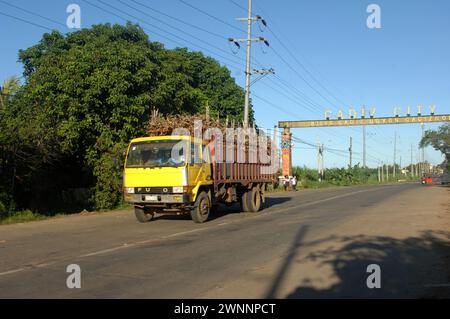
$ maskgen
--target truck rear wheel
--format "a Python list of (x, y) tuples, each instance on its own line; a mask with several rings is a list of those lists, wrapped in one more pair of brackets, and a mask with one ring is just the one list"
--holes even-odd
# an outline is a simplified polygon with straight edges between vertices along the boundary
[(249, 200), (248, 198), (249, 192), (248, 190), (245, 190), (240, 197), (240, 201), (241, 211), (246, 212), (250, 212), (248, 204)]
[(191, 217), (194, 222), (197, 223), (202, 223), (206, 221), (208, 219), (211, 207), (211, 206), (208, 195), (204, 192), (201, 192), (197, 197), (196, 201), (195, 202), (194, 207), (190, 212)]
[(142, 223), (145, 223), (151, 221), (154, 215), (155, 214), (149, 213), (143, 208), (135, 207), (134, 212), (135, 210), (135, 215), (138, 221)]
[(249, 211), (252, 212), (257, 212), (260, 210), (261, 206), (262, 199), (261, 198), (261, 193), (258, 185), (257, 187), (253, 187), (248, 193), (248, 199), (247, 203)]

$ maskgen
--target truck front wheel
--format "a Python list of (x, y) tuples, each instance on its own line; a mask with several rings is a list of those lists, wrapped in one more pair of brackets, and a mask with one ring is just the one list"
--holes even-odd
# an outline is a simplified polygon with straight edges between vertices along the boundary
[(205, 192), (201, 192), (197, 197), (197, 198), (195, 202), (194, 207), (190, 212), (191, 217), (194, 222), (197, 223), (202, 223), (204, 222), (208, 219), (211, 207), (208, 195)]
[(261, 198), (261, 194), (259, 186), (255, 186), (257, 187), (253, 187), (248, 193), (248, 211), (253, 212), (257, 212), (259, 211), (261, 207), (261, 203), (262, 199)]
[(154, 215), (155, 214), (149, 213), (143, 208), (137, 207), (134, 208), (136, 218), (139, 222), (144, 223), (151, 221)]

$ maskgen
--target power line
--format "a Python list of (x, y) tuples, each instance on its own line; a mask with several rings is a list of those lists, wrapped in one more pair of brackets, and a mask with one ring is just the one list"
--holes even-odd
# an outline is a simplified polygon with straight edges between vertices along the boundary
[(251, 71), (251, 52), (252, 42), (262, 42), (269, 47), (268, 41), (264, 38), (260, 37), (252, 38), (252, 25), (255, 21), (257, 22), (261, 21), (265, 26), (266, 24), (265, 20), (259, 16), (253, 17), (252, 8), (252, 0), (248, 0), (248, 14), (247, 18), (239, 18), (236, 20), (245, 21), (247, 24), (247, 37), (243, 39), (230, 38), (229, 41), (233, 43), (240, 48), (240, 42), (244, 42), (246, 45), (246, 59), (245, 78), (245, 82), (244, 113), (243, 125), (246, 129), (248, 126), (250, 103), (250, 86), (252, 85), (251, 78), (252, 73), (256, 73), (262, 75), (259, 79), (263, 76), (270, 74), (274, 74), (273, 69), (268, 70), (264, 69)]
[(50, 32), (54, 30), (52, 29), (47, 27), (24, 19), (11, 15), (8, 14), (0, 11), (0, 15), (1, 15), (17, 20), (34, 26), (50, 31)]
[[(269, 31), (277, 41), (288, 53), (293, 59), (313, 80), (314, 81), (332, 97), (337, 101), (340, 103), (347, 104), (347, 103), (342, 100), (335, 95), (328, 89), (308, 70), (304, 64), (299, 61), (299, 60), (292, 52), (283, 42), (276, 34), (277, 33), (273, 32), (271, 27), (269, 25), (268, 29)], [(239, 7), (242, 7), (234, 1), (233, 0), (229, 0), (230, 2)], [(376, 128), (374, 129), (378, 131), (379, 131), (382, 136), (384, 134)], [(356, 129), (354, 128), (349, 128), (351, 129), (356, 131)], [(334, 107), (334, 105), (332, 102), (332, 106)], [(259, 8), (262, 12), (264, 11)], [(384, 136), (385, 138), (389, 140), (389, 139)], [(274, 24), (273, 22), (272, 25)]]
[(233, 25), (211, 14), (187, 2), (182, 0), (178, 0), (178, 1), (191, 8), (213, 19), (221, 23), (241, 32), (245, 33), (245, 31), (236, 27)]
[[(324, 150), (332, 154), (343, 158), (348, 158), (345, 154), (349, 151), (348, 150), (332, 148), (324, 146), (323, 149)], [(293, 142), (295, 142), (306, 145), (312, 147), (308, 149), (315, 150), (317, 149), (317, 144), (313, 142), (307, 141), (298, 137), (291, 133), (291, 138)], [(369, 162), (374, 163), (378, 165), (378, 163), (382, 161), (378, 158), (369, 154), (366, 156), (370, 157)], [(278, 134), (282, 134), (282, 130), (275, 130)], [(355, 154), (362, 154), (359, 152), (352, 152)], [(294, 146), (294, 150), (299, 148)]]
[[(278, 42), (282, 45), (300, 66), (317, 82), (318, 82), (313, 76), (304, 66), (292, 53), (282, 42), (276, 34), (272, 31), (270, 27), (268, 27), (268, 29)], [(275, 52), (275, 49), (273, 49), (275, 53), (283, 62), (290, 67), (286, 60), (283, 58), (281, 56), (278, 52)], [(236, 6), (243, 10), (245, 10), (245, 8), (234, 1), (232, 0), (228, 0)], [(311, 86), (307, 80), (301, 76), (300, 77), (301, 79), (311, 87)], [(312, 104), (314, 104), (311, 99), (308, 101)], [(307, 97), (302, 91), (302, 95), (304, 95), (306, 99)], [(317, 84), (319, 84), (325, 89), (320, 83)], [(332, 102), (330, 101), (328, 100), (328, 102)], [(321, 94), (320, 95), (323, 97)]]
[[(179, 28), (171, 25), (170, 24), (143, 11), (121, 0), (116, 0), (121, 4), (141, 13), (146, 16), (177, 31), (190, 37), (219, 51), (227, 54), (231, 54), (234, 58), (238, 58), (228, 51), (224, 50), (221, 48), (211, 44), (211, 43), (206, 41)], [(147, 23), (146, 21), (139, 18), (121, 10), (109, 4), (108, 4), (101, 0), (97, 0), (101, 3), (105, 5), (108, 5), (112, 8), (118, 11), (122, 11), (122, 13), (124, 13), (136, 19), (145, 23)], [(224, 36), (223, 39), (225, 39)]]
[(170, 15), (154, 8), (148, 6), (142, 3), (135, 0), (131, 0), (131, 1), (144, 7), (150, 10), (160, 14), (173, 20), (189, 26), (198, 30), (202, 31), (218, 38), (222, 39), (226, 38), (224, 36), (206, 29), (193, 24)]
[[(235, 28), (233, 25), (229, 24), (221, 19), (205, 11), (185, 2), (186, 1), (179, 0), (179, 1), (188, 6), (200, 12), (205, 15), (206, 15), (231, 27)], [(306, 68), (300, 61), (293, 56), (292, 52), (289, 51), (290, 55), (294, 57), (294, 58), (307, 72), (317, 83), (319, 81), (318, 80), (314, 78), (314, 77)], [(316, 90), (312, 86), (308, 81), (307, 83), (313, 90), (331, 103), (333, 103), (331, 101), (324, 97), (321, 93)], [(287, 50), (289, 50), (274, 33), (270, 30), (270, 32), (274, 34), (276, 37), (278, 42)], [(307, 97), (302, 91), (302, 93), (309, 103), (313, 105), (316, 103), (309, 99), (309, 101)], [(146, 6), (146, 7), (158, 12), (161, 13), (161, 12), (155, 9), (149, 8), (151, 7)], [(238, 5), (240, 8), (244, 10), (244, 7)], [(123, 2), (124, 1), (117, 0), (120, 2), (124, 4)], [(132, 0), (134, 2), (139, 4), (139, 2)], [(178, 19), (178, 21), (185, 22), (179, 19)], [(236, 4), (233, 0), (232, 3)], [(283, 58), (280, 58), (286, 62)], [(307, 80), (303, 78), (305, 82)], [(333, 93), (329, 92), (326, 88), (325, 88), (329, 93)], [(322, 87), (324, 86), (319, 83)], [(205, 29), (201, 28), (199, 28), (203, 30)], [(125, 5), (132, 7), (126, 4)], [(168, 16), (172, 18), (174, 17)], [(241, 31), (243, 30), (237, 29)], [(280, 57), (279, 53), (278, 56)], [(260, 64), (258, 61), (257, 62)]]
[[(276, 55), (295, 73), (306, 83), (319, 95), (321, 96), (330, 103), (333, 104), (329, 99), (322, 94), (316, 89), (303, 77), (294, 69), (293, 69), (287, 61), (277, 52), (276, 51)], [(235, 26), (230, 25), (221, 19), (205, 11), (194, 6), (189, 4), (182, 0), (179, 0), (179, 1), (192, 8), (200, 12), (205, 15), (209, 16), (209, 17), (228, 25), (233, 27)], [(298, 90), (302, 94), (303, 94), (305, 100), (306, 100), (312, 105), (318, 106), (316, 105), (319, 105), (309, 98), (302, 92)], [(261, 65), (261, 63), (255, 59), (256, 62)], [(272, 107), (275, 107), (273, 103), (270, 103)], [(238, 6), (242, 9), (244, 9), (244, 7), (240, 6)], [(268, 102), (266, 99), (266, 103)], [(276, 78), (280, 79), (279, 77)], [(288, 112), (291, 114), (293, 113)], [(244, 10), (247, 11), (247, 9)]]
[(310, 76), (313, 81), (317, 83), (317, 85), (318, 85), (332, 97), (337, 101), (345, 105), (346, 103), (339, 99), (320, 82), (316, 79), (313, 75), (297, 58), (281, 41), (275, 33), (269, 28), (269, 31), (280, 44), (288, 53), (299, 66)]
[[(340, 99), (335, 95), (325, 86), (316, 78), (296, 56), (283, 42), (272, 29), (269, 25), (268, 29), (275, 39), (286, 51), (297, 64), (309, 75), (314, 82), (315, 82), (325, 91), (339, 103), (346, 104), (347, 104)], [(237, 6), (240, 6), (232, 0), (228, 0), (233, 3)], [(288, 42), (288, 45), (289, 43), (292, 47), (292, 44)]]
[[(289, 90), (293, 93), (294, 97), (295, 95), (299, 98), (306, 103), (306, 105), (302, 105), (309, 110), (314, 113), (315, 109), (313, 108), (320, 108), (321, 106), (317, 104), (306, 96), (303, 92), (294, 87), (288, 82), (279, 77), (276, 73), (274, 76), (278, 79), (281, 84), (276, 83), (278, 82), (272, 82), (275, 84), (279, 85), (284, 89)], [(322, 128), (318, 128), (320, 129), (327, 134), (329, 134), (328, 130), (329, 131), (333, 132), (330, 127), (326, 129)], [(341, 138), (338, 134), (336, 134), (332, 136), (335, 137)], [(300, 102), (294, 101), (294, 103), (298, 104)], [(285, 96), (287, 96), (285, 94), (278, 92), (281, 94)], [(265, 83), (266, 86), (270, 87), (270, 86)], [(288, 98), (292, 101), (293, 101), (292, 98)], [(274, 89), (274, 91), (279, 91), (275, 89)]]
[[(136, 19), (147, 25), (166, 33), (180, 40), (192, 45), (221, 58), (230, 61), (227, 63), (231, 63), (236, 64), (233, 66), (240, 69), (241, 65), (239, 65), (234, 61), (230, 59), (199, 45), (194, 44), (186, 39), (182, 38), (171, 32), (163, 29), (155, 25), (149, 23), (139, 18), (127, 13), (119, 9), (115, 9), (118, 11)], [(102, 11), (110, 14), (121, 19), (126, 21), (130, 21), (129, 19), (122, 16), (111, 11), (107, 9), (97, 5), (87, 0), (80, 0)], [(142, 28), (147, 31), (151, 34), (155, 34), (161, 37), (181, 46), (182, 48), (186, 45), (176, 40), (174, 40), (162, 34), (155, 31)], [(100, 2), (102, 0), (97, 0)]]
[(299, 97), (300, 95), (301, 97), (301, 99), (305, 101), (313, 107), (323, 109), (321, 110), (325, 110), (325, 108), (320, 105), (306, 95), (304, 92), (297, 88), (287, 81), (282, 79), (279, 75), (275, 75), (275, 79), (276, 78), (287, 87), (289, 87), (292, 91), (297, 93)]
[(300, 104), (299, 101), (297, 101), (291, 96), (287, 94), (282, 92), (276, 88), (264, 82), (262, 82), (263, 85), (278, 93), (291, 101), (296, 104), (307, 109), (312, 112), (315, 112), (315, 109), (308, 105), (304, 104)]
[(267, 104), (273, 107), (274, 108), (279, 110), (289, 115), (293, 116), (297, 116), (296, 114), (292, 113), (289, 111), (285, 110), (285, 109), (280, 107), (264, 98), (261, 97), (253, 93), (253, 96), (261, 100)]
[(330, 104), (334, 106), (334, 103), (332, 102), (318, 90), (312, 85), (310, 84), (308, 80), (307, 80), (296, 70), (291, 66), (289, 62), (285, 61), (287, 60), (279, 54), (277, 50), (275, 50), (272, 46), (272, 50), (279, 59), (296, 75), (309, 87), (317, 94)]
[[(312, 108), (308, 105), (299, 104), (299, 102), (294, 100), (292, 97), (287, 94), (286, 94), (275, 88), (264, 82), (263, 85), (264, 85), (288, 99), (292, 101), (294, 103), (300, 106), (300, 107), (304, 107), (310, 111), (313, 112), (316, 110)], [(328, 131), (334, 132), (329, 128), (317, 128), (326, 134), (342, 139), (345, 139), (337, 134), (332, 134)], [(295, 113), (290, 113), (289, 111), (289, 114), (293, 114)]]
[(2, 0), (0, 0), (0, 2), (24, 12), (29, 14), (46, 20), (53, 23), (57, 24), (61, 26), (66, 27), (66, 25), (50, 18), (46, 17), (34, 12), (28, 10), (23, 8), (7, 2)]
[(239, 4), (232, 0), (228, 0), (236, 6), (240, 8), (245, 11), (247, 11), (247, 9)]

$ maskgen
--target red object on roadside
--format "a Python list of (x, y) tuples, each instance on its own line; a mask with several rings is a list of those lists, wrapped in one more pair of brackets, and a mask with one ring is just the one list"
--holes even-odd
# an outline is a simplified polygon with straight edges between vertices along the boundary
[(426, 176), (425, 178), (425, 176), (421, 178), (422, 185), (423, 184), (432, 184), (433, 182), (433, 180), (431, 176)]

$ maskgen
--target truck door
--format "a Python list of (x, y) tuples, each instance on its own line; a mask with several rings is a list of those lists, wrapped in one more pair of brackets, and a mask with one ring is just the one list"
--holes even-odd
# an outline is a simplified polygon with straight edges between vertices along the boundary
[(202, 149), (200, 144), (195, 143), (191, 143), (190, 155), (189, 164), (189, 185), (194, 186), (201, 180), (202, 180), (203, 171), (204, 171), (202, 163)]

